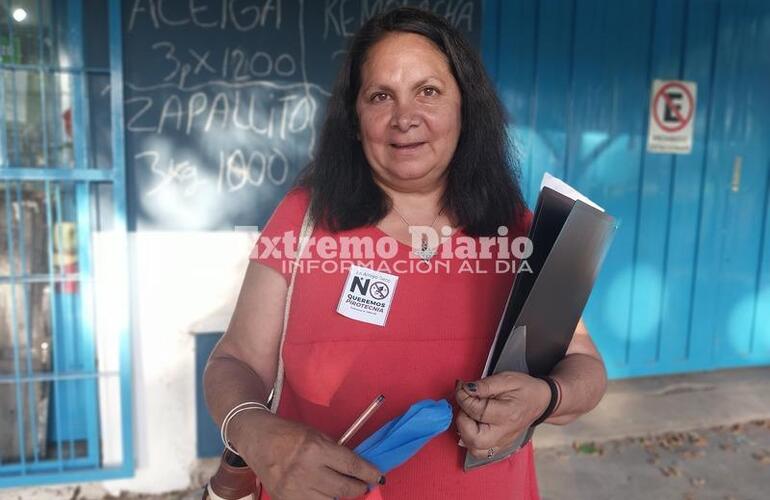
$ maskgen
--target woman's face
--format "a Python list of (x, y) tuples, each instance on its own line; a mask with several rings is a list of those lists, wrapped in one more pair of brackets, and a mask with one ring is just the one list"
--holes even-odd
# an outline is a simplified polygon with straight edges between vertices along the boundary
[(459, 88), (444, 54), (427, 38), (411, 33), (389, 34), (371, 47), (361, 70), (361, 87), (357, 96), (356, 109), (360, 124), (359, 133), (364, 152), (377, 180), (395, 189), (430, 189), (440, 183), (456, 148), (461, 128), (461, 97)]

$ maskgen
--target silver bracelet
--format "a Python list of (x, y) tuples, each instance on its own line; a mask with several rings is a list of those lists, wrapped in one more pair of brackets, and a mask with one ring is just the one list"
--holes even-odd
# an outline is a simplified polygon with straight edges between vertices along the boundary
[(227, 429), (230, 422), (236, 415), (242, 412), (255, 409), (270, 412), (270, 409), (265, 404), (254, 401), (247, 402), (244, 402), (237, 405), (228, 412), (223, 421), (220, 431), (220, 436), (224, 446), (234, 454), (238, 455), (237, 451), (232, 447), (227, 437)]

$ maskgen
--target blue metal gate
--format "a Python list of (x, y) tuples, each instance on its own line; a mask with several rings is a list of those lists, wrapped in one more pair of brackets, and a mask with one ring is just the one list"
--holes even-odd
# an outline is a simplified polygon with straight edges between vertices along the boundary
[[(512, 128), (522, 155), (523, 184), (529, 200), (534, 201), (543, 172), (548, 171), (566, 180), (605, 206), (622, 223), (585, 315), (613, 378), (770, 363), (770, 221), (768, 205), (770, 162), (770, 3), (760, 0), (517, 0), (497, 3), (497, 40), (487, 58), (496, 72), (499, 90), (514, 121)], [(691, 80), (698, 84), (693, 151), (688, 155), (653, 154), (645, 151), (652, 80)]]
[(2, 0), (0, 31), (0, 110), (4, 111), (0, 124), (0, 487), (123, 477), (133, 474), (131, 385), (128, 298), (120, 0), (99, 1), (77, 0)]

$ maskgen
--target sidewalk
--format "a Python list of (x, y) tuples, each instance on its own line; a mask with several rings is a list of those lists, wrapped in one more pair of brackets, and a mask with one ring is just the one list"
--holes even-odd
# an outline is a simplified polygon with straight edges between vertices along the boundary
[(770, 497), (770, 367), (618, 381), (611, 382), (606, 396), (594, 411), (568, 426), (543, 426), (534, 437), (539, 481), (543, 500), (678, 499), (763, 500)]

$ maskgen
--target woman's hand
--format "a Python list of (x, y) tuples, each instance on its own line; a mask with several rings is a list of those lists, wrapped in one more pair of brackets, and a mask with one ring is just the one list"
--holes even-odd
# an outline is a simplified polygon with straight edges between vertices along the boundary
[(267, 412), (258, 410), (241, 413), (228, 427), (230, 440), (247, 464), (251, 467), (272, 499), (277, 500), (329, 499), (343, 497), (355, 497), (366, 493), (369, 485), (384, 484), (384, 478), (376, 468), (349, 449), (340, 445), (325, 435), (305, 425), (283, 419)]
[(455, 421), (457, 429), (463, 442), (475, 458), (486, 458), (495, 451), (512, 444), (517, 436), (534, 422), (546, 409), (550, 401), (550, 388), (546, 382), (523, 373), (515, 372), (503, 372), (475, 382), (457, 383), (455, 396), (460, 409)]

